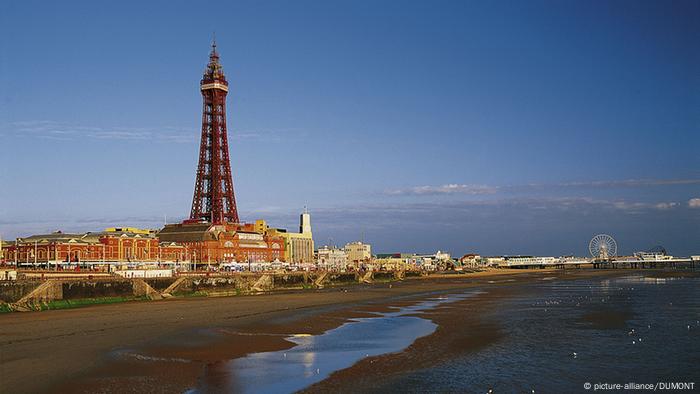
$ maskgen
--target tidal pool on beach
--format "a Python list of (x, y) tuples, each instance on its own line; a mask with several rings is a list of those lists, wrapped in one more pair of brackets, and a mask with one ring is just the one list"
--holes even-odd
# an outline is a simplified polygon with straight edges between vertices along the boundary
[(363, 358), (401, 351), (411, 345), (416, 339), (433, 333), (437, 327), (433, 322), (415, 315), (444, 303), (457, 301), (479, 293), (478, 292), (436, 297), (407, 307), (397, 308), (396, 312), (377, 313), (377, 317), (361, 318), (353, 319), (336, 328), (319, 335), (310, 335), (298, 334), (286, 338), (297, 345), (289, 349), (279, 351), (255, 353), (242, 358), (231, 360), (224, 365), (208, 369), (191, 392), (229, 391), (233, 392), (280, 393), (297, 391), (325, 379), (333, 372), (350, 367)]

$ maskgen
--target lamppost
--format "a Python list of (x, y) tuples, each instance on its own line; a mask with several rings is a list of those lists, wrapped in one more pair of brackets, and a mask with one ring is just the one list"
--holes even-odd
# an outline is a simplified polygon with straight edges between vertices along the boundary
[(188, 270), (191, 271), (192, 269), (192, 262), (190, 256), (189, 250), (189, 246), (188, 245), (184, 245), (185, 249), (185, 254), (184, 258), (188, 263)]

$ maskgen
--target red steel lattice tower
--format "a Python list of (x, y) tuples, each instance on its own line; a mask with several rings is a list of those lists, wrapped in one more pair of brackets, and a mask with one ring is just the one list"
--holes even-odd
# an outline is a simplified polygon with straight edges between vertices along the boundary
[(202, 125), (199, 160), (190, 220), (207, 221), (217, 225), (227, 222), (239, 223), (239, 219), (235, 199), (230, 165), (226, 121), (226, 98), (228, 91), (228, 85), (220, 62), (215, 42), (213, 42), (208, 64), (200, 84), (200, 88), (203, 98), (203, 106)]

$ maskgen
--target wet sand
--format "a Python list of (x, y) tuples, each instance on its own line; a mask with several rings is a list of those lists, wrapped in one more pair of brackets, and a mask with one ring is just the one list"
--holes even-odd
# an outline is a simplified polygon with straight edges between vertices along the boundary
[(376, 312), (417, 302), (437, 292), (455, 292), (478, 286), (489, 290), (486, 294), (439, 307), (421, 315), (440, 325), (433, 335), (419, 339), (404, 352), (365, 359), (351, 368), (333, 373), (331, 377), (307, 390), (312, 391), (371, 389), (373, 381), (445, 360), (466, 349), (476, 349), (498, 340), (502, 334), (494, 323), (482, 318), (490, 308), (497, 308), (500, 301), (521, 290), (518, 284), (547, 277), (558, 279), (575, 279), (596, 276), (618, 276), (632, 274), (631, 270), (604, 271), (574, 270), (560, 271), (534, 270), (530, 271), (500, 271), (462, 276), (446, 275), (442, 278), (420, 279), (388, 284), (362, 285), (322, 290), (226, 298), (181, 299), (90, 307), (79, 309), (0, 315), (0, 392), (72, 391), (77, 392), (181, 392), (196, 385), (198, 381), (213, 382), (227, 377), (220, 369), (226, 361), (254, 352), (280, 350), (295, 346), (284, 338), (290, 334), (319, 334), (342, 324), (352, 317), (367, 317)]
[(691, 271), (671, 270), (666, 271), (656, 271), (650, 272), (645, 276), (652, 278), (676, 278), (697, 277), (698, 275), (698, 271)]

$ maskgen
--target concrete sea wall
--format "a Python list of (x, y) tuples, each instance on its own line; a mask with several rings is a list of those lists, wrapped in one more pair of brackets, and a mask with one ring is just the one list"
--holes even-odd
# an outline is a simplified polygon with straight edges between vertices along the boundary
[(416, 275), (406, 272), (369, 272), (363, 273), (294, 272), (290, 273), (247, 273), (150, 278), (95, 277), (51, 279), (29, 279), (14, 281), (0, 281), (0, 310), (16, 310), (20, 311), (72, 307), (80, 305), (147, 299), (189, 296), (228, 296), (284, 290), (318, 288), (364, 283), (371, 283), (375, 280), (385, 282)]
[(19, 300), (27, 294), (28, 294), (44, 282), (40, 280), (25, 280), (21, 281), (0, 281), (0, 301), (7, 303), (13, 303)]

